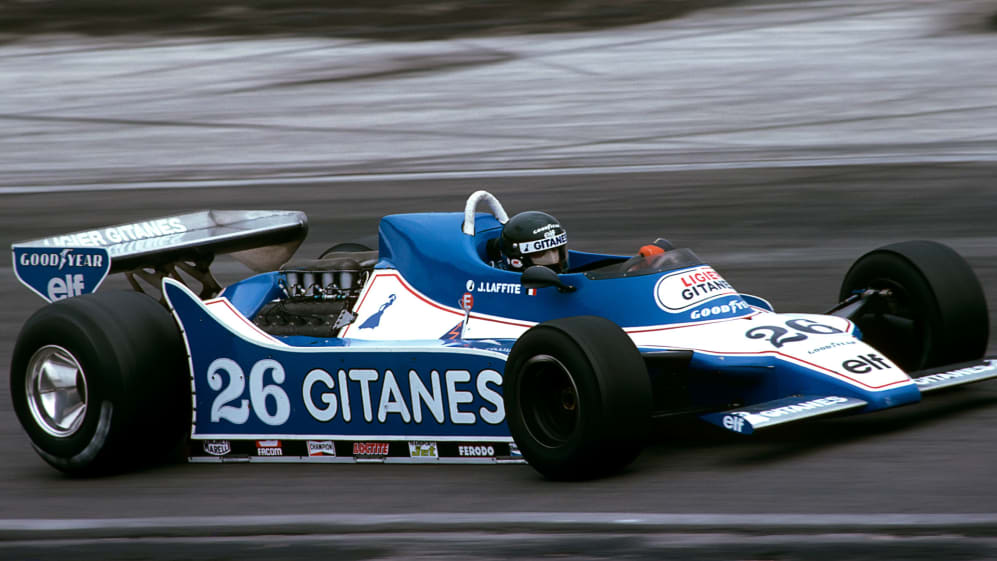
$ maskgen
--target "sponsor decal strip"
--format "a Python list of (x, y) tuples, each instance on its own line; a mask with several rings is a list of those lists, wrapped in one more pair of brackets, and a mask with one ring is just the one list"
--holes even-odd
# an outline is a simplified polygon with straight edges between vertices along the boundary
[(225, 462), (366, 463), (370, 462), (405, 463), (522, 463), (523, 459), (514, 443), (462, 440), (450, 442), (409, 438), (404, 441), (389, 441), (383, 438), (371, 439), (285, 439), (271, 438), (262, 440), (241, 438), (237, 439), (222, 439), (202, 440), (199, 445), (192, 446), (188, 460), (192, 462)]
[[(366, 441), (373, 442), (377, 441), (404, 442), (414, 441), (467, 442), (468, 436), (426, 435), (390, 435), (376, 434), (372, 435), (302, 434), (278, 434), (197, 434), (190, 437), (191, 441), (238, 440), (251, 440), (278, 439), (284, 441), (329, 440), (338, 441)], [(513, 443), (513, 438), (506, 436), (479, 436), (475, 435), (472, 440), (476, 442), (499, 443)]]
[(997, 359), (988, 359), (978, 364), (973, 364), (947, 370), (922, 375), (915, 377), (914, 381), (922, 393), (963, 384), (997, 378)]
[(864, 406), (868, 403), (860, 399), (838, 396), (796, 396), (740, 408), (724, 412), (702, 415), (701, 419), (731, 431), (743, 434), (750, 434), (758, 429)]

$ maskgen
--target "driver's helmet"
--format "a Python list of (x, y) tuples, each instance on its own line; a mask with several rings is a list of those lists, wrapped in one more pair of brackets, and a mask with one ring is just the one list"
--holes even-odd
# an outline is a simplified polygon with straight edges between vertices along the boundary
[(546, 213), (538, 211), (527, 211), (515, 215), (504, 225), (500, 238), (500, 248), (509, 268), (513, 270), (522, 270), (533, 265), (542, 265), (550, 268), (559, 273), (567, 269), (567, 235), (557, 219)]

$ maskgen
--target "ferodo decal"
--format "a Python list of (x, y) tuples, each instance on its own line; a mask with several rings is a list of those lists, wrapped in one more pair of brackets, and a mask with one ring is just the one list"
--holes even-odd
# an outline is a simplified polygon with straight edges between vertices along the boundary
[(24, 247), (14, 246), (13, 251), (15, 274), (22, 283), (47, 301), (51, 302), (94, 292), (107, 276), (110, 269), (111, 261), (107, 249), (90, 247), (64, 248)]
[(495, 449), (493, 445), (484, 444), (474, 445), (462, 445), (464, 444), (458, 446), (458, 454), (462, 457), (491, 457), (495, 456)]
[(656, 284), (654, 289), (656, 303), (664, 310), (670, 312), (679, 312), (712, 299), (727, 295), (736, 294), (734, 288), (709, 266), (702, 266), (663, 276)]

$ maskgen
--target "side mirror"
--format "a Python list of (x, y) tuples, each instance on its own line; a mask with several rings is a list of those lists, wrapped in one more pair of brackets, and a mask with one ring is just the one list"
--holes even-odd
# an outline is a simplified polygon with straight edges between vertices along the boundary
[(547, 267), (539, 265), (535, 265), (527, 268), (523, 273), (521, 279), (521, 284), (527, 288), (542, 288), (552, 286), (557, 287), (560, 292), (572, 292), (576, 290), (576, 287), (563, 283), (555, 272), (551, 269)]

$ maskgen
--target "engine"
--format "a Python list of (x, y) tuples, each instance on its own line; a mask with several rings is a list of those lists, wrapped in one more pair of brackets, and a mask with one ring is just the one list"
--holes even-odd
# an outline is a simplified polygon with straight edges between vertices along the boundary
[(264, 331), (276, 336), (299, 335), (328, 338), (336, 336), (340, 329), (351, 323), (355, 318), (352, 309), (377, 260), (377, 251), (329, 253), (320, 259), (291, 261), (280, 268), (283, 296), (264, 306), (253, 319), (254, 323)]

